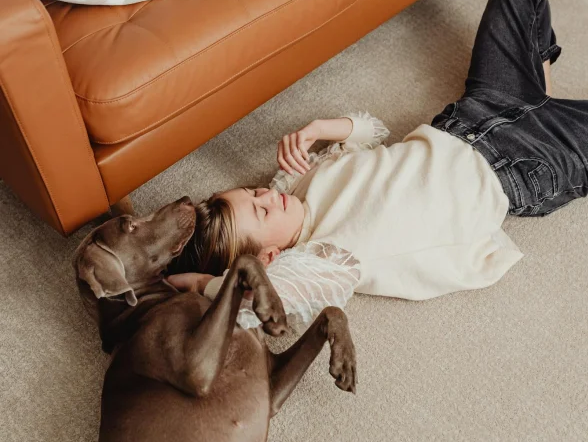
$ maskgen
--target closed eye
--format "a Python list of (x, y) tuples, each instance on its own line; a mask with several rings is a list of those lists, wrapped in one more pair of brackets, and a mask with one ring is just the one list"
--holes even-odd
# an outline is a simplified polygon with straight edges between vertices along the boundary
[[(245, 191), (250, 195), (255, 196), (253, 197), (257, 198), (257, 189), (253, 189), (241, 188)], [(261, 220), (261, 217), (259, 215), (258, 206), (255, 205), (255, 203), (252, 203), (253, 208), (255, 215), (258, 219), (259, 220)], [(264, 208), (260, 208), (264, 211), (264, 216), (267, 216), (268, 212), (268, 210)]]
[[(264, 216), (267, 216), (268, 212), (268, 210), (264, 208), (262, 208), (264, 211)], [(257, 190), (252, 191), (254, 192), (254, 196), (257, 197)]]

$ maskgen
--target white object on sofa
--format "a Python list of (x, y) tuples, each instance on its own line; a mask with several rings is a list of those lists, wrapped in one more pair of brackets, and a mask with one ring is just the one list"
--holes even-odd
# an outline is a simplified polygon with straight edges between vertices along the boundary
[(59, 0), (66, 3), (78, 4), (83, 5), (104, 5), (108, 6), (123, 5), (128, 5), (147, 1), (149, 0)]

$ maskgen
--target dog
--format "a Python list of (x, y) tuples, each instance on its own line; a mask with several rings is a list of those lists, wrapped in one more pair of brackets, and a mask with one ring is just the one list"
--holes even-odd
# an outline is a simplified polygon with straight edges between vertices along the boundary
[(73, 261), (78, 288), (86, 306), (97, 319), (103, 350), (113, 355), (103, 383), (99, 441), (104, 442), (161, 442), (165, 441), (248, 442), (266, 441), (270, 418), (278, 412), (326, 342), (331, 345), (330, 372), (340, 389), (355, 393), (357, 377), (355, 351), (346, 316), (340, 308), (327, 307), (292, 347), (280, 354), (272, 354), (264, 342), (264, 334), (260, 329), (244, 330), (235, 323), (243, 295), (252, 295), (254, 310), (265, 332), (273, 336), (281, 336), (287, 329), (286, 316), (280, 299), (271, 284), (260, 261), (252, 256), (239, 256), (232, 265), (216, 298), (212, 301), (195, 292), (180, 293), (163, 278), (167, 263), (180, 254), (193, 233), (195, 224), (195, 210), (189, 198), (185, 197), (146, 217), (138, 218), (127, 215), (112, 219), (92, 231), (77, 248)]

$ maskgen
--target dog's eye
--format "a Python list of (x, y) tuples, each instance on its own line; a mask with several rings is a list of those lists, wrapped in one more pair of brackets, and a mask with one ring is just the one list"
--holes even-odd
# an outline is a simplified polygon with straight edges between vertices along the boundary
[(158, 261), (158, 257), (156, 256), (152, 256), (148, 259), (153, 263), (154, 263)]

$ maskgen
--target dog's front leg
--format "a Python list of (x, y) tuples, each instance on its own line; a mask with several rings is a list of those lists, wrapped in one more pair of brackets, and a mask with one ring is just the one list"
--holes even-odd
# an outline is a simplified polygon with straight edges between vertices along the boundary
[(284, 352), (278, 355), (273, 355), (271, 376), (272, 386), (271, 414), (275, 415), (292, 392), (308, 368), (320, 352), (327, 340), (331, 346), (330, 373), (336, 380), (336, 384), (340, 389), (355, 393), (356, 381), (357, 381), (355, 351), (354, 346), (348, 326), (347, 317), (341, 309), (334, 307), (327, 307), (321, 313), (306, 332), (294, 345)]
[(240, 256), (233, 264), (216, 298), (206, 312), (198, 326), (187, 339), (185, 350), (187, 371), (184, 379), (187, 388), (200, 396), (205, 396), (209, 391), (217, 376), (224, 364), (229, 345), (236, 323), (237, 315), (245, 290), (253, 290), (253, 307), (266, 332), (275, 336), (279, 335), (286, 331), (286, 316), (281, 302), (266, 274), (263, 266), (260, 261), (252, 256)]

